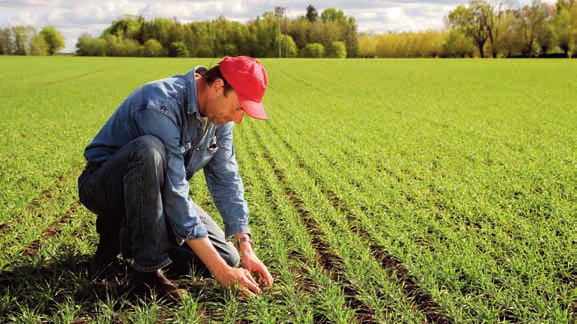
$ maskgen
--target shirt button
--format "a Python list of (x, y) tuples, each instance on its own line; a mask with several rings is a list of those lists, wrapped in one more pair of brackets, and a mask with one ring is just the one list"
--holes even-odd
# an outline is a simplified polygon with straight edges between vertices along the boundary
[(195, 149), (198, 151), (201, 149), (198, 147)]

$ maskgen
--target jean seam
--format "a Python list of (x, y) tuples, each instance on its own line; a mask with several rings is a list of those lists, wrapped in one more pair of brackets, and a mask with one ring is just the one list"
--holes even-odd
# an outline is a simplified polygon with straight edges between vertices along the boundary
[(133, 266), (137, 271), (144, 272), (154, 272), (159, 270), (171, 264), (172, 262), (172, 260), (168, 257), (162, 262), (158, 265), (154, 266), (146, 267), (138, 265), (135, 261), (133, 264)]
[[(139, 214), (139, 225), (141, 228), (141, 233), (145, 233), (143, 214), (144, 212), (143, 203), (144, 205), (143, 196), (144, 196), (143, 189), (143, 178), (142, 178), (144, 170), (144, 163), (142, 157), (140, 157), (139, 166), (138, 178), (139, 184), (138, 182), (138, 186)], [(137, 150), (138, 151), (140, 156), (140, 146), (141, 146), (139, 142), (137, 142), (138, 147)], [(145, 241), (141, 242), (141, 246), (145, 246), (143, 245), (147, 242), (143, 242)], [(144, 240), (144, 235), (140, 235), (142, 240), (143, 238)]]

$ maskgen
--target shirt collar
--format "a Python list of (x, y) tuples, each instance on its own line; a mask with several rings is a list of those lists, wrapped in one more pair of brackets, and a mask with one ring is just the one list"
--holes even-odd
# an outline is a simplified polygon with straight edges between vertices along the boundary
[(189, 81), (188, 107), (188, 114), (198, 113), (196, 117), (200, 117), (199, 108), (196, 80), (195, 74), (199, 71), (206, 71), (206, 68), (202, 66), (198, 66), (193, 69), (186, 74), (187, 81), (188, 79)]

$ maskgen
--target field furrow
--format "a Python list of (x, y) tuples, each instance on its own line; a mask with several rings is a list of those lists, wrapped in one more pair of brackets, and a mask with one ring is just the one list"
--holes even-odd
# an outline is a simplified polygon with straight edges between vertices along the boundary
[[(374, 258), (381, 263), (382, 268), (390, 273), (391, 277), (395, 279), (400, 286), (404, 288), (405, 293), (410, 300), (414, 300), (418, 309), (424, 313), (430, 323), (451, 323), (443, 314), (439, 313), (440, 306), (416, 284), (415, 278), (408, 274), (408, 270), (403, 266), (401, 262), (387, 251), (386, 247), (380, 245), (375, 238), (375, 229), (365, 222), (361, 221), (357, 215), (349, 209), (346, 202), (332, 191), (328, 189), (320, 175), (313, 170), (299, 154), (296, 149), (279, 135), (273, 127), (275, 135), (278, 136), (286, 148), (285, 152), (289, 152), (294, 155), (298, 166), (304, 170), (310, 178), (314, 180), (320, 190), (325, 197), (330, 202), (334, 209), (345, 215), (350, 227), (351, 231), (357, 233), (369, 245), (369, 249)], [(354, 184), (357, 188), (362, 186)]]
[[(370, 255), (368, 244), (360, 240), (351, 233), (349, 227), (336, 212), (328, 200), (323, 201), (323, 197), (313, 198), (319, 194), (309, 186), (315, 180), (297, 176), (297, 170), (290, 166), (284, 165), (283, 161), (290, 161), (283, 152), (280, 156), (278, 149), (273, 149), (274, 144), (271, 137), (262, 138), (255, 124), (251, 123), (257, 144), (262, 147), (265, 158), (270, 164), (279, 182), (283, 183), (287, 197), (297, 209), (305, 225), (308, 223), (312, 234), (320, 237), (321, 247), (327, 247), (330, 252), (328, 256), (334, 258), (341, 265), (336, 267), (345, 279), (344, 285), (354, 283), (351, 291), (359, 294), (359, 299), (366, 301), (368, 307), (376, 312), (377, 321), (385, 320), (394, 322), (400, 319), (412, 321), (420, 321), (421, 314), (408, 303), (400, 302), (405, 299), (401, 287), (392, 283), (389, 275), (380, 268), (379, 262)], [(398, 296), (391, 300), (391, 296)], [(291, 170), (288, 174), (286, 170)]]
[[(259, 222), (267, 228), (277, 229), (274, 236), (269, 239), (280, 241), (288, 259), (286, 264), (290, 267), (283, 269), (294, 275), (294, 281), (291, 286), (296, 284), (305, 295), (290, 293), (298, 300), (302, 300), (302, 296), (311, 295), (311, 299), (305, 307), (315, 309), (319, 312), (312, 317), (313, 322), (322, 322), (327, 321), (345, 323), (350, 322), (352, 315), (368, 323), (373, 322), (372, 315), (359, 318), (358, 307), (351, 307), (351, 302), (355, 300), (354, 296), (348, 295), (352, 292), (344, 288), (332, 270), (336, 270), (328, 254), (329, 250), (318, 246), (319, 237), (311, 232), (306, 222), (302, 223), (301, 213), (294, 205), (288, 204), (286, 192), (278, 178), (278, 171), (271, 167), (262, 152), (258, 150), (252, 134), (247, 135), (243, 133), (243, 137), (246, 137), (247, 144), (240, 147), (246, 150), (251, 162), (246, 172), (247, 175), (256, 174), (256, 178), (249, 178), (259, 184), (255, 194), (264, 193), (263, 200), (255, 204), (256, 209), (272, 203), (271, 209), (274, 216), (260, 222), (255, 220), (257, 226), (252, 226), (260, 231), (264, 229), (257, 227)], [(264, 237), (270, 236), (271, 232), (264, 230)], [(255, 188), (250, 187), (249, 191), (253, 192)], [(326, 264), (331, 263), (332, 267)]]
[(76, 192), (76, 178), (80, 169), (79, 167), (75, 167), (62, 176), (48, 188), (42, 191), (40, 195), (32, 200), (30, 204), (22, 211), (14, 214), (6, 220), (2, 228), (2, 240), (0, 240), (0, 249), (4, 250), (4, 254), (0, 261), (0, 269), (2, 269), (16, 257), (21, 254), (25, 255), (31, 252), (39, 243), (39, 237), (46, 234), (50, 227), (66, 221), (74, 212)]

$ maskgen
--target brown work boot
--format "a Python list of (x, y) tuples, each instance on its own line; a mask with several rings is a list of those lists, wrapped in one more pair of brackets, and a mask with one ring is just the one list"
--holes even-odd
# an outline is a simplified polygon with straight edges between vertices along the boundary
[(182, 289), (178, 289), (173, 283), (166, 278), (160, 270), (155, 272), (141, 272), (134, 269), (133, 278), (133, 285), (135, 294), (146, 297), (149, 297), (154, 294), (159, 298), (177, 302), (182, 301), (186, 295), (186, 291)]

